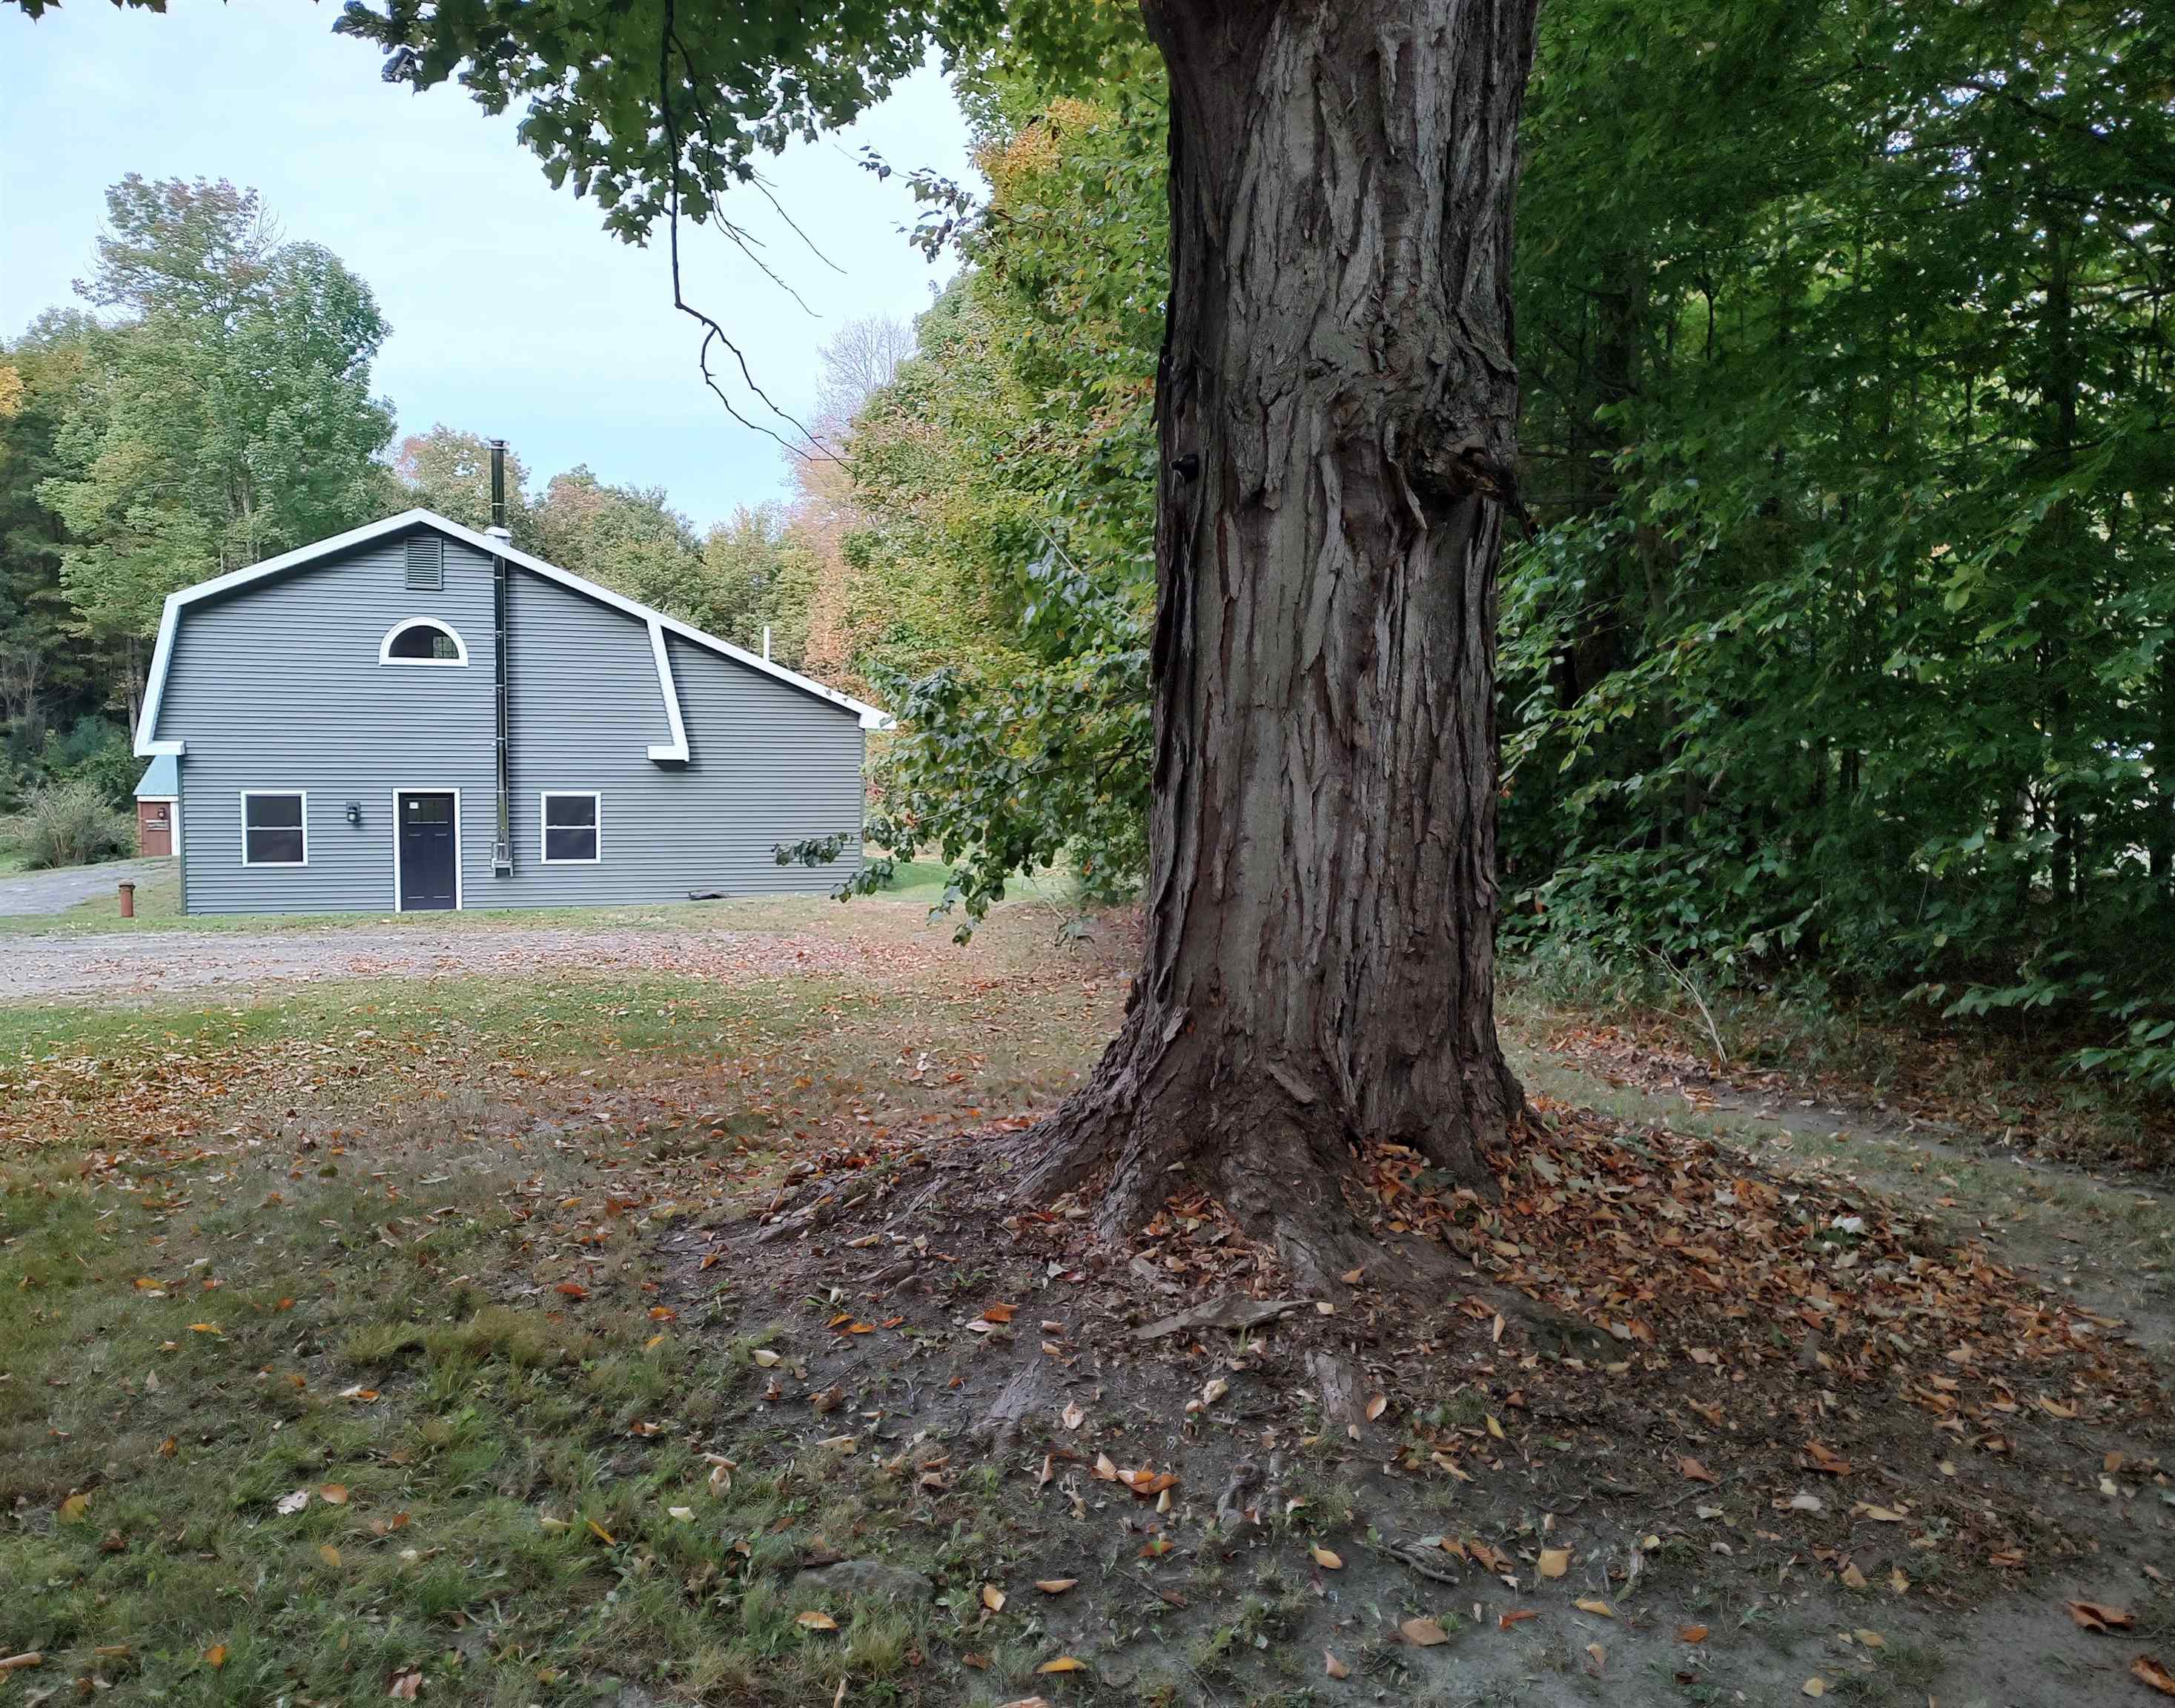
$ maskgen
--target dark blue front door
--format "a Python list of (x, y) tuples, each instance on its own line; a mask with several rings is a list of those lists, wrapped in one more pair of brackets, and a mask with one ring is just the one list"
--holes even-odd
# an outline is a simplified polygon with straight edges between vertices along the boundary
[(400, 906), (404, 911), (453, 909), (457, 903), (456, 797), (449, 793), (402, 793), (399, 797), (399, 877)]

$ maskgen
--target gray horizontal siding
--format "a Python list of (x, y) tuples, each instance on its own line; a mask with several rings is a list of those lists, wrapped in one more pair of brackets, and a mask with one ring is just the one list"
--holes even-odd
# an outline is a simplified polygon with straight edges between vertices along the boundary
[[(477, 851), (473, 816), (492, 792), (492, 602), (489, 559), (448, 540), (442, 591), (411, 593), (405, 586), (405, 540), (398, 537), (182, 611), (156, 735), (187, 743), (181, 763), (184, 908), (194, 914), (393, 909), (392, 794), (398, 788), (458, 789), (462, 795), (464, 876), (473, 893)], [(241, 790), (307, 790), (308, 865), (299, 867), (246, 867), (241, 863)], [(392, 626), (411, 616), (431, 616), (455, 628), (469, 648), (469, 664), (455, 668), (382, 666), (379, 645)], [(361, 809), (361, 827), (347, 824), (344, 807), (352, 800)]]
[[(516, 567), (510, 575), (513, 874), (495, 876), (491, 560), (449, 539), (443, 592), (413, 594), (404, 586), (404, 540), (397, 539), (246, 588), (182, 613), (157, 736), (187, 742), (182, 768), (184, 906), (188, 912), (377, 911), (394, 907), (393, 794), (397, 789), (458, 789), (463, 905), (469, 908), (643, 902), (682, 898), (691, 890), (735, 894), (827, 891), (859, 861), (858, 843), (832, 867), (778, 866), (775, 843), (860, 828), (863, 737), (856, 716), (693, 643), (669, 641), (692, 756), (686, 767), (659, 767), (646, 750), (671, 739), (643, 621)], [(242, 789), (307, 790), (308, 865), (247, 868), (241, 863)], [(560, 789), (599, 794), (602, 859), (594, 865), (544, 865), (540, 855), (540, 794)], [(387, 629), (417, 615), (448, 622), (468, 643), (470, 664), (459, 669), (383, 666), (377, 655)], [(361, 827), (345, 822), (349, 800), (361, 806)]]
[[(858, 833), (862, 818), (862, 735), (856, 716), (701, 647), (667, 637), (692, 756), (686, 767), (661, 766), (646, 757), (648, 746), (670, 740), (645, 624), (541, 577), (517, 575), (512, 604), (514, 877), (492, 882), (490, 895), (513, 906), (684, 899), (690, 891), (741, 894), (828, 891), (859, 856), (852, 851), (834, 868), (779, 867), (772, 852), (778, 843), (839, 831)], [(599, 794), (600, 859), (595, 865), (542, 865), (540, 850), (541, 794), (556, 790)]]

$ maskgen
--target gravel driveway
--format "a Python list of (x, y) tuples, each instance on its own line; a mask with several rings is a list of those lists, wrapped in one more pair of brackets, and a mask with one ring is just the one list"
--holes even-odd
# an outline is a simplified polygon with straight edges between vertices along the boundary
[(574, 971), (670, 973), (735, 984), (787, 977), (868, 976), (902, 971), (936, 952), (922, 946), (866, 942), (805, 934), (727, 930), (581, 929), (509, 926), (442, 931), (359, 925), (268, 933), (160, 931), (0, 938), (0, 1004), (64, 996), (153, 996), (214, 987), (251, 987), (289, 982), (496, 973), (517, 981)]
[(12, 874), (0, 877), (0, 915), (54, 914), (84, 901), (100, 897), (115, 897), (117, 883), (125, 880), (144, 885), (172, 869), (169, 859), (138, 859)]

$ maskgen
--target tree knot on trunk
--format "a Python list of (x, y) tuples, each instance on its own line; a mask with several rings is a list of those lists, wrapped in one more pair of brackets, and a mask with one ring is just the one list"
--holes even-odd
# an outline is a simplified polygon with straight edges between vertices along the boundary
[(1406, 474), (1415, 495), (1431, 519), (1454, 507), (1461, 501), (1475, 494), (1498, 504), (1530, 536), (1535, 530), (1535, 523), (1523, 500), (1514, 463), (1469, 431), (1441, 442), (1429, 443), (1424, 435), (1417, 454), (1407, 464)]

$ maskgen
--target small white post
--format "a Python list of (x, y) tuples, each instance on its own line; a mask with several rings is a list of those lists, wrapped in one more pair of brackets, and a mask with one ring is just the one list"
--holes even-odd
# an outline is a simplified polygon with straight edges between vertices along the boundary
[(765, 661), (770, 661), (772, 651), (772, 626), (765, 624), (762, 634), (762, 656)]

